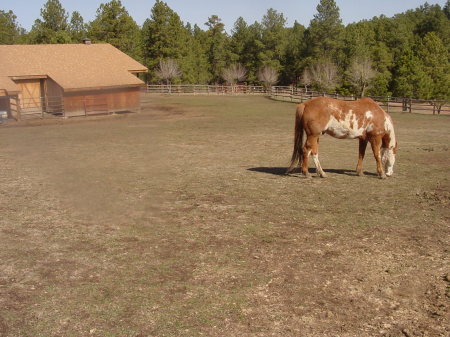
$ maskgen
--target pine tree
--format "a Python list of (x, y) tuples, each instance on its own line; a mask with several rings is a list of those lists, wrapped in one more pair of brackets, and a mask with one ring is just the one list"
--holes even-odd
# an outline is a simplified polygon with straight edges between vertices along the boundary
[(245, 52), (245, 50), (250, 39), (250, 34), (248, 26), (245, 20), (240, 16), (235, 22), (232, 30), (231, 31), (230, 47), (231, 53), (231, 58), (233, 62), (238, 62), (243, 64), (242, 59), (241, 59)]
[(376, 42), (375, 46), (371, 47), (371, 56), (373, 61), (373, 65), (377, 72), (375, 76), (371, 82), (371, 86), (368, 90), (368, 95), (383, 96), (389, 96), (392, 94), (390, 90), (390, 84), (392, 79), (392, 75), (391, 71), (393, 64), (393, 55), (389, 48), (382, 42)]
[(403, 97), (422, 98), (427, 99), (432, 97), (433, 91), (433, 82), (430, 76), (424, 71), (424, 67), (420, 59), (414, 54), (412, 50), (408, 48), (409, 49), (404, 49), (402, 54), (398, 59), (394, 70), (393, 89), (393, 95)]
[[(430, 5), (427, 3), (417, 9), (413, 12), (417, 17), (414, 28), (414, 33), (419, 36), (423, 38), (427, 33), (431, 32), (435, 32), (440, 39), (446, 44), (450, 43), (450, 21), (448, 17), (445, 13), (445, 9), (441, 9), (440, 5)], [(409, 21), (414, 21), (410, 19)]]
[(152, 8), (150, 17), (144, 23), (142, 30), (142, 51), (145, 64), (149, 69), (148, 80), (153, 82), (158, 80), (154, 71), (160, 60), (169, 59), (173, 59), (179, 62), (183, 75), (183, 79), (189, 76), (189, 68), (183, 60), (189, 54), (189, 43), (191, 40), (191, 36), (181, 20), (178, 14), (173, 11), (164, 1), (157, 0)]
[(101, 5), (97, 10), (96, 18), (89, 24), (88, 31), (89, 37), (95, 42), (100, 42), (109, 43), (125, 53), (136, 59), (140, 59), (140, 31), (138, 26), (122, 5), (121, 0), (113, 0), (109, 2)]
[(0, 10), (0, 44), (13, 44), (17, 42), (19, 37), (21, 33), (21, 29), (16, 21), (17, 17), (12, 11), (7, 11)]
[(428, 76), (430, 77), (433, 83), (431, 96), (435, 99), (450, 99), (450, 65), (448, 52), (442, 41), (435, 32), (427, 33), (418, 49), (418, 54), (423, 65), (423, 69)]
[(243, 18), (239, 18), (235, 23), (232, 32), (232, 36), (230, 42), (230, 47), (231, 53), (230, 57), (232, 62), (236, 62), (241, 64), (247, 69), (247, 81), (251, 83), (258, 81), (257, 74), (262, 65), (259, 56), (264, 50), (264, 46), (262, 42), (262, 27), (260, 23), (256, 22), (252, 25), (248, 25)]
[(334, 0), (321, 0), (317, 7), (317, 13), (311, 21), (305, 35), (306, 41), (308, 48), (308, 56), (311, 56), (315, 58), (320, 57), (330, 58), (334, 60), (338, 60), (342, 45), (343, 31), (344, 27), (340, 16), (340, 12)]
[(229, 39), (224, 29), (224, 25), (221, 20), (217, 15), (212, 15), (205, 24), (209, 28), (207, 31), (208, 42), (208, 46), (207, 55), (210, 67), (210, 72), (212, 76), (212, 83), (220, 83), (222, 79), (222, 74), (223, 70), (230, 61), (231, 55), (229, 48)]
[(205, 32), (195, 25), (193, 29), (187, 31), (191, 33), (188, 41), (189, 45), (187, 49), (187, 54), (182, 59), (182, 64), (183, 74), (182, 79), (184, 83), (199, 84), (207, 84), (211, 79), (211, 75), (209, 72), (209, 67), (207, 55), (207, 42), (206, 44), (207, 37)]
[(39, 44), (48, 43), (71, 43), (71, 38), (68, 29), (68, 14), (61, 4), (59, 0), (48, 0), (40, 11), (42, 19), (37, 19), (34, 24), (28, 36), (29, 43)]
[(87, 35), (87, 26), (84, 22), (83, 18), (79, 12), (75, 11), (72, 14), (69, 25), (69, 31), (71, 38), (72, 42), (77, 43), (81, 43), (81, 42)]
[(261, 64), (265, 66), (269, 65), (278, 71), (282, 69), (281, 62), (285, 55), (287, 43), (287, 29), (285, 29), (286, 20), (282, 14), (271, 8), (270, 8), (264, 16), (262, 20), (262, 42), (264, 46), (264, 50), (259, 55)]
[(445, 5), (443, 9), (444, 14), (446, 15), (449, 20), (450, 20), (450, 0), (447, 0)]
[(296, 21), (293, 26), (287, 30), (287, 44), (284, 57), (282, 61), (281, 82), (285, 84), (292, 84), (298, 82), (302, 72), (303, 64), (303, 55), (305, 47), (303, 43), (305, 28), (300, 24)]

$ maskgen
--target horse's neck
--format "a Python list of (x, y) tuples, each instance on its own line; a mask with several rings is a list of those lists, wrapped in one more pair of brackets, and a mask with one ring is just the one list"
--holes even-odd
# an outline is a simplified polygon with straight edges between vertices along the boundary
[(395, 132), (392, 120), (390, 116), (388, 115), (386, 115), (385, 120), (385, 126), (386, 132), (389, 136), (389, 147), (392, 148), (396, 146), (396, 139)]

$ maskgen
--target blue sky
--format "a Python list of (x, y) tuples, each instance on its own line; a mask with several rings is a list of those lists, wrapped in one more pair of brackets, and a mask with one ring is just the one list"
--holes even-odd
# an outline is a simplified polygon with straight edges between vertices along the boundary
[[(166, 0), (165, 2), (178, 14), (185, 23), (198, 24), (201, 28), (205, 28), (204, 24), (211, 15), (218, 15), (222, 20), (227, 31), (231, 30), (236, 19), (241, 16), (249, 23), (260, 21), (268, 8), (273, 8), (282, 13), (287, 19), (288, 27), (296, 20), (307, 27), (315, 12), (319, 0)], [(344, 24), (371, 18), (383, 14), (389, 17), (406, 10), (416, 8), (424, 4), (426, 0), (336, 0)], [(17, 15), (17, 20), (22, 27), (29, 30), (35, 19), (40, 18), (40, 10), (47, 0), (0, 0), (0, 10), (12, 10)], [(110, 0), (60, 0), (64, 8), (70, 13), (76, 10), (80, 12), (86, 22), (94, 20), (97, 8), (102, 4)], [(150, 16), (150, 12), (155, 0), (120, 0), (136, 22), (140, 25)], [(429, 0), (427, 3), (445, 5), (446, 0)]]

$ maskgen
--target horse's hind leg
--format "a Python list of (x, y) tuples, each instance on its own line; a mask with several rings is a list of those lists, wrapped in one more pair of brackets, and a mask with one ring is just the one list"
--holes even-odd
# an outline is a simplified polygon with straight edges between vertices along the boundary
[(319, 149), (318, 142), (319, 138), (318, 136), (310, 135), (309, 137), (308, 135), (306, 142), (304, 146), (303, 159), (302, 168), (302, 172), (306, 177), (310, 177), (308, 170), (308, 157), (311, 152), (317, 172), (320, 177), (326, 177), (326, 175), (321, 166), (318, 156), (318, 147)]
[(308, 164), (309, 156), (312, 150), (312, 138), (311, 136), (307, 136), (306, 140), (304, 141), (303, 148), (303, 153), (301, 163), (301, 170), (302, 174), (308, 178), (310, 177), (310, 175), (308, 169), (309, 165)]
[(359, 156), (357, 165), (356, 170), (357, 175), (361, 176), (363, 175), (362, 164), (364, 158), (367, 145), (368, 141), (365, 139), (359, 139)]
[(316, 137), (316, 140), (315, 145), (313, 142), (312, 152), (312, 156), (316, 167), (317, 173), (320, 177), (325, 178), (327, 177), (326, 173), (323, 170), (320, 163), (318, 154), (319, 152), (319, 137)]

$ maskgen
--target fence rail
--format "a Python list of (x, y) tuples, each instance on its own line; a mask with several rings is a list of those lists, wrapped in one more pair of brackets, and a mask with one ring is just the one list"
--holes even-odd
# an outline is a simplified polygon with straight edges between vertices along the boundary
[(90, 116), (93, 115), (106, 114), (110, 113), (107, 100), (103, 97), (88, 97), (73, 99), (70, 100), (69, 107), (65, 106), (63, 96), (54, 96), (26, 98), (15, 96), (9, 96), (9, 116), (17, 120), (24, 119), (42, 118), (65, 117)]
[[(346, 100), (355, 100), (359, 97), (353, 96), (346, 96), (335, 93), (328, 93), (306, 90), (303, 88), (299, 88), (288, 86), (274, 86), (270, 88), (266, 88), (262, 86), (256, 86), (236, 85), (232, 86), (220, 85), (147, 85), (144, 89), (146, 93), (153, 94), (180, 94), (203, 95), (232, 95), (247, 94), (268, 95), (274, 99), (299, 103), (315, 97), (326, 96)], [(450, 114), (450, 101), (442, 100), (428, 100), (399, 97), (381, 96), (368, 96), (376, 101), (388, 112), (432, 113), (433, 114)]]
[(263, 86), (256, 86), (236, 85), (232, 86), (222, 85), (148, 85), (144, 88), (146, 93), (155, 94), (178, 94), (211, 95), (220, 95), (257, 94), (261, 95), (267, 92)]
[[(26, 118), (36, 118), (85, 116), (110, 113), (106, 97), (91, 97), (87, 96), (83, 98), (71, 99), (65, 107), (63, 96), (27, 98), (15, 96), (0, 97), (3, 109), (9, 110), (9, 117), (17, 119)], [(268, 88), (261, 86), (236, 85), (232, 86), (220, 85), (148, 85), (142, 89), (148, 94), (225, 95), (265, 95), (277, 100), (299, 103), (315, 97), (324, 96), (347, 100), (356, 100), (356, 96), (345, 96), (334, 93), (324, 93), (313, 91), (307, 91), (302, 88), (283, 86), (275, 86)], [(378, 102), (387, 112), (402, 112), (436, 114), (450, 114), (450, 102), (442, 100), (430, 100), (395, 97), (378, 97), (370, 97)]]
[[(450, 101), (442, 100), (428, 100), (399, 97), (381, 96), (368, 96), (377, 102), (388, 112), (428, 113), (437, 114), (450, 114)], [(360, 97), (354, 96), (346, 96), (335, 93), (325, 93), (314, 91), (307, 91), (302, 88), (284, 87), (278, 87), (272, 87), (271, 97), (278, 99), (299, 103), (315, 97), (325, 96), (345, 100), (355, 100)]]

